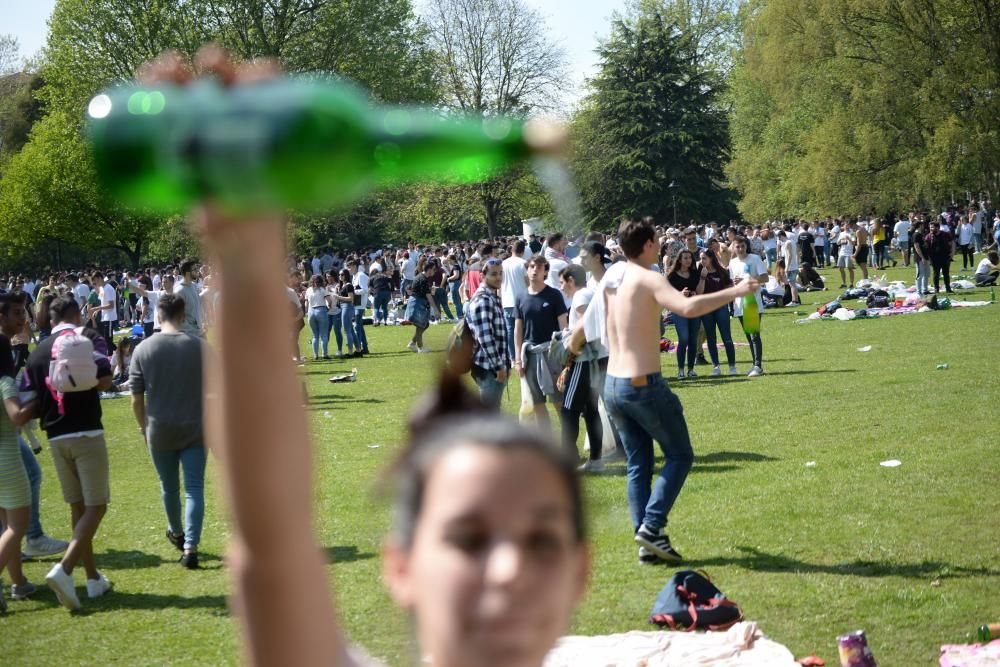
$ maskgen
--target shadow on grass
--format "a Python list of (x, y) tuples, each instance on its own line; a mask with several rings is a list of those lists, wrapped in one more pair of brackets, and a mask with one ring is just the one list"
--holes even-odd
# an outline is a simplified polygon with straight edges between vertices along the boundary
[(333, 404), (348, 403), (354, 403), (375, 404), (384, 403), (384, 399), (354, 397), (336, 394), (327, 394), (323, 395), (311, 396), (306, 410), (327, 409)]
[[(149, 593), (134, 593), (115, 589), (98, 600), (81, 600), (82, 608), (72, 613), (73, 616), (84, 617), (103, 612), (118, 612), (124, 609), (160, 610), (165, 609), (207, 609), (217, 616), (229, 616), (225, 595), (208, 595), (188, 596)], [(53, 602), (56, 598), (52, 593)]]
[(866, 577), (881, 577), (894, 576), (910, 578), (925, 578), (931, 576), (937, 579), (952, 579), (987, 576), (1000, 577), (1000, 569), (974, 568), (953, 565), (938, 561), (923, 561), (919, 563), (897, 563), (859, 560), (828, 565), (818, 565), (781, 555), (765, 553), (753, 547), (741, 546), (736, 548), (745, 555), (737, 557), (723, 557), (700, 559), (691, 559), (689, 563), (700, 567), (711, 566), (735, 566), (754, 571), (771, 572), (813, 573)]
[(727, 451), (721, 451), (695, 457), (695, 464), (737, 461), (750, 462), (763, 462), (781, 460), (777, 458), (753, 452)]
[(327, 563), (344, 563), (370, 559), (375, 557), (375, 553), (359, 552), (357, 546), (351, 545), (349, 546), (336, 546), (326, 547), (324, 550), (327, 556)]
[(824, 369), (822, 370), (803, 370), (781, 371), (765, 371), (765, 377), (769, 375), (774, 376), (797, 375), (806, 375), (832, 373), (855, 373), (858, 371), (854, 369)]
[[(158, 554), (152, 554), (136, 550), (123, 551), (111, 549), (97, 554), (98, 564), (110, 570), (120, 570), (154, 568), (163, 565), (174, 565), (181, 567), (178, 563), (180, 557), (179, 552), (166, 558)], [(198, 553), (201, 569), (218, 569), (223, 566), (219, 556), (203, 552)], [(214, 565), (206, 566), (207, 563), (217, 563)]]

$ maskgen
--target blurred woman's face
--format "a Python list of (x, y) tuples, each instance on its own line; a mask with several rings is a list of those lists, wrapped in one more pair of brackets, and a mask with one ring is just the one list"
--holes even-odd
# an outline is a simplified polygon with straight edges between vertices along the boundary
[(386, 578), (398, 603), (414, 613), (421, 653), (430, 656), (437, 667), (467, 666), (538, 667), (557, 639), (567, 630), (571, 614), (584, 589), (588, 564), (587, 548), (576, 538), (571, 497), (560, 473), (536, 453), (525, 451), (502, 451), (472, 443), (449, 450), (433, 467), (427, 479), (423, 508), (415, 526), (413, 545), (407, 550), (388, 545), (385, 554)]

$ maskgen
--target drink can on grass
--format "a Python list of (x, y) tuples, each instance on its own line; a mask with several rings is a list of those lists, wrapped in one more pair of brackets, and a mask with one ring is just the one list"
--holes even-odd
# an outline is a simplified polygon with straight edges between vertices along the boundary
[(862, 629), (848, 634), (837, 637), (841, 667), (877, 667), (876, 661), (867, 643), (866, 635)]

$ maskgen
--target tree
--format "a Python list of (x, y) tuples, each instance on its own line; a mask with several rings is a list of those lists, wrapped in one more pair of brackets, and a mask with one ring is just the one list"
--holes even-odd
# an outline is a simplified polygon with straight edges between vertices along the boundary
[(811, 3), (773, 0), (755, 4), (747, 14), (741, 55), (732, 78), (732, 130), (734, 154), (727, 171), (741, 194), (740, 208), (747, 217), (758, 220), (778, 215), (828, 215), (943, 203), (955, 193), (995, 191), (1000, 187), (1000, 139), (994, 126), (1000, 114), (1000, 50), (993, 36), (1000, 30), (1000, 16), (994, 0), (818, 0)]
[(0, 238), (4, 239), (8, 258), (14, 258), (40, 245), (48, 243), (77, 245), (88, 248), (113, 248), (126, 254), (133, 268), (137, 267), (151, 235), (162, 221), (139, 212), (117, 208), (104, 202), (95, 184), (95, 176), (89, 153), (79, 132), (79, 123), (63, 112), (52, 112), (36, 124), (25, 147), (12, 158), (4, 174), (0, 191)]
[[(544, 19), (521, 0), (431, 0), (428, 11), (431, 42), (438, 54), (446, 100), (451, 108), (460, 112), (487, 116), (502, 115), (525, 117), (537, 112), (554, 110), (558, 105), (558, 95), (565, 90), (566, 60), (563, 50), (546, 34)], [(510, 199), (517, 191), (516, 184), (530, 177), (525, 170), (516, 170), (478, 185), (478, 192), (489, 236), (496, 236), (503, 212), (511, 207)]]
[(583, 206), (588, 223), (603, 227), (622, 216), (651, 215), (661, 220), (672, 219), (671, 181), (683, 184), (677, 192), (678, 206), (685, 217), (719, 218), (728, 216), (732, 210), (731, 197), (725, 186), (722, 167), (728, 157), (728, 126), (724, 111), (718, 103), (724, 82), (714, 72), (699, 62), (695, 39), (667, 21), (662, 14), (657, 11), (631, 19), (615, 19), (609, 39), (598, 50), (601, 59), (597, 76), (590, 82), (591, 90), (573, 123), (574, 171), (583, 193)]

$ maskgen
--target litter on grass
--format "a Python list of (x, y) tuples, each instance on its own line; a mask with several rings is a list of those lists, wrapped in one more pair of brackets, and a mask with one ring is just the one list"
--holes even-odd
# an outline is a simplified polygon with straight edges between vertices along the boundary
[(340, 375), (334, 376), (329, 379), (329, 383), (333, 383), (352, 382), (356, 381), (357, 373), (357, 369), (353, 368), (351, 374)]
[(872, 350), (872, 345), (868, 345), (863, 347), (857, 348), (858, 353), (859, 352), (868, 352)]
[(369, 450), (370, 449), (376, 449), (381, 447), (381, 445), (375, 444), (372, 444), (368, 445)]
[(805, 465), (807, 467), (814, 467), (818, 464), (817, 463), (816, 461), (808, 461), (810, 462), (806, 462)]
[(889, 459), (891, 460), (882, 461), (879, 466), (891, 468), (900, 466), (902, 463), (901, 461), (894, 459)]

